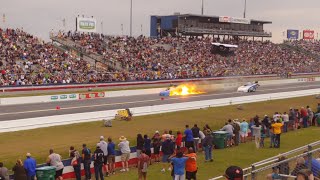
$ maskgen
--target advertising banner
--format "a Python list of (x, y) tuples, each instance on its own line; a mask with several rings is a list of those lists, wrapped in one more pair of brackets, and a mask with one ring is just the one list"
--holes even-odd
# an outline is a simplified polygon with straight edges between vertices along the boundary
[(220, 16), (219, 18), (219, 22), (232, 23), (245, 24), (249, 24), (252, 22), (248, 19), (242, 18), (232, 17), (224, 16)]
[(55, 101), (66, 100), (73, 100), (77, 99), (77, 94), (63, 94), (61, 95), (54, 95), (50, 96), (51, 101)]
[(83, 32), (96, 32), (97, 28), (96, 25), (97, 27), (96, 19), (93, 18), (89, 18), (77, 17), (76, 22), (77, 22), (76, 27), (76, 31)]
[(299, 30), (295, 30), (289, 29), (287, 31), (287, 39), (299, 39)]
[(314, 30), (303, 30), (303, 39), (309, 40), (313, 40), (314, 38)]
[(105, 97), (105, 92), (90, 92), (88, 93), (81, 93), (79, 94), (79, 98), (80, 100), (85, 99), (92, 99)]

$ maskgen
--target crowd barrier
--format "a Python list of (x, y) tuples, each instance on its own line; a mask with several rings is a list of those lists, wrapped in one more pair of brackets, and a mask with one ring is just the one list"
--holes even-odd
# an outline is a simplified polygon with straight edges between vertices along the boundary
[[(227, 98), (198, 101), (179, 103), (159, 105), (131, 108), (130, 109), (134, 116), (139, 116), (171, 112), (204, 108), (248, 103), (264, 101), (297, 97), (319, 94), (320, 92), (320, 88), (314, 89), (298, 91), (275, 93), (264, 94), (245, 96)], [(3, 121), (0, 122), (0, 132), (6, 132), (24, 130), (45, 127), (60, 125), (72, 124), (76, 123), (85, 122), (95, 121), (103, 119), (113, 119), (115, 115), (119, 109), (112, 110), (91, 112), (71, 114), (53, 116), (22, 119), (17, 120)]]

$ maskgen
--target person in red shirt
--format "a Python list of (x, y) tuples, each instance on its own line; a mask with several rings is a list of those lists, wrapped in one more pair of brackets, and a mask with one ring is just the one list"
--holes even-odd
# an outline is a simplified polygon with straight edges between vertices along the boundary
[(308, 117), (309, 119), (308, 114), (307, 109), (306, 109), (303, 107), (302, 106), (300, 112), (303, 124), (303, 127), (306, 128), (308, 127)]
[(183, 137), (180, 131), (177, 132), (176, 144), (178, 151), (181, 147), (182, 143), (182, 139)]
[(196, 180), (197, 178), (196, 179), (197, 169), (198, 169), (196, 159), (197, 161), (197, 156), (192, 147), (191, 146), (188, 150), (188, 154), (186, 155), (185, 156), (189, 158), (186, 163), (186, 179), (189, 180), (193, 179)]

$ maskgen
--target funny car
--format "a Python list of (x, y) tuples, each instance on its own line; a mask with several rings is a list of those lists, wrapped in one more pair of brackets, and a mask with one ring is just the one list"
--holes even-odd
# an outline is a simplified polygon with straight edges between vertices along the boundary
[(237, 92), (255, 92), (260, 85), (259, 86), (258, 81), (257, 81), (253, 83), (251, 82), (249, 82), (242, 86), (238, 87)]

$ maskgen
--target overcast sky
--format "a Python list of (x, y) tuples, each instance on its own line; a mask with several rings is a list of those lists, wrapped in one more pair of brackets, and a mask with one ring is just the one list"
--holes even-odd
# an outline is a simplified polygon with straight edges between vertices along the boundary
[[(98, 32), (102, 32), (101, 21), (103, 21), (103, 33), (114, 35), (122, 35), (121, 24), (124, 24), (124, 34), (129, 34), (130, 0), (2, 0), (0, 10), (1, 17), (0, 26), (15, 28), (22, 27), (28, 32), (36, 35), (43, 39), (48, 40), (50, 29), (57, 30), (64, 29), (62, 19), (66, 18), (66, 30), (75, 30), (75, 18), (77, 15), (94, 16), (98, 21), (97, 25)], [(268, 25), (264, 28), (273, 33), (273, 41), (278, 42), (283, 39), (283, 32), (287, 29), (312, 29), (316, 31), (315, 37), (317, 38), (318, 26), (320, 19), (320, 0), (247, 0), (247, 18), (262, 20), (269, 20), (273, 22), (273, 25)], [(185, 13), (200, 14), (201, 10), (201, 0), (133, 0), (133, 35), (140, 35), (142, 26), (142, 33), (149, 36), (150, 20), (150, 15), (167, 15), (176, 12)], [(242, 17), (243, 15), (244, 0), (204, 0), (205, 7), (204, 12), (205, 15), (210, 15)], [(4, 24), (2, 20), (2, 14), (6, 14), (6, 23)]]

